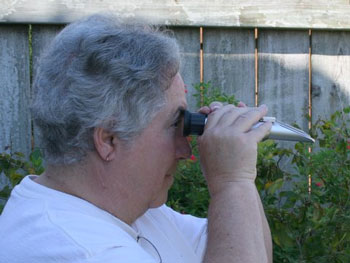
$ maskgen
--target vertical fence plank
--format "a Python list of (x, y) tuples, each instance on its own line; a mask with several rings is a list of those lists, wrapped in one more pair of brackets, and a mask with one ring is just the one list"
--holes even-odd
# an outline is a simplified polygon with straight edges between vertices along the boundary
[(314, 31), (312, 33), (312, 103), (313, 121), (316, 121), (320, 117), (324, 119), (328, 117), (337, 110), (350, 106), (350, 32), (336, 32)]
[[(58, 32), (62, 29), (62, 26), (50, 25), (33, 25), (32, 30), (32, 46), (33, 68), (33, 77), (36, 75), (37, 69), (39, 62), (41, 54), (43, 53), (45, 49), (50, 43)], [(39, 147), (40, 149), (40, 135), (39, 131), (36, 127), (35, 124), (33, 128), (34, 138), (34, 143), (35, 147)]]
[[(284, 31), (260, 30), (258, 40), (258, 98), (259, 104), (264, 104), (268, 105), (269, 109), (268, 115), (276, 117), (280, 121), (291, 124), (295, 123), (305, 131), (308, 131), (308, 121), (307, 117), (309, 103), (308, 99), (309, 95), (309, 38), (308, 31)], [(284, 159), (280, 164), (286, 170), (292, 172), (293, 168), (290, 164), (290, 160)], [(278, 141), (279, 146), (285, 148), (293, 148), (295, 143), (293, 142)]]
[(22, 152), (28, 157), (31, 150), (31, 126), (29, 106), (30, 102), (30, 85), (29, 52), (28, 29), (28, 25), (1, 25), (0, 28), (0, 113), (0, 152), (5, 152), (9, 153), (18, 152)]
[(222, 89), (222, 91), (229, 95), (235, 95), (236, 99), (243, 101), (250, 106), (254, 106), (254, 99), (255, 87), (254, 76), (255, 66), (254, 57), (255, 47), (254, 30), (250, 29), (223, 29), (205, 28), (204, 31), (203, 41), (204, 57), (204, 82), (211, 81), (214, 87), (218, 87)]
[(173, 29), (175, 36), (180, 47), (181, 57), (181, 74), (183, 78), (184, 82), (187, 86), (188, 93), (187, 94), (188, 108), (193, 111), (197, 110), (197, 99), (192, 95), (196, 93), (194, 86), (200, 82), (200, 60), (199, 56), (200, 50), (200, 42), (199, 28), (184, 28), (178, 27)]
[(258, 63), (259, 71), (258, 73), (259, 79), (258, 83), (259, 87), (259, 100), (260, 104), (267, 104), (269, 108), (269, 115), (274, 116), (281, 121), (289, 123), (296, 123), (304, 130), (308, 130), (308, 122), (306, 116), (308, 112), (308, 93), (309, 73), (308, 69), (309, 65), (309, 37), (307, 31), (282, 31), (262, 30), (259, 32), (258, 45)]

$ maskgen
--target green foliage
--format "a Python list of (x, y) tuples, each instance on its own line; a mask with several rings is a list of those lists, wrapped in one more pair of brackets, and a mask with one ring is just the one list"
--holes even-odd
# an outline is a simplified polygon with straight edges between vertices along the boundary
[(209, 106), (211, 102), (216, 101), (232, 104), (236, 105), (239, 102), (236, 100), (234, 95), (228, 95), (222, 92), (220, 88), (214, 87), (212, 85), (210, 81), (208, 82), (200, 83), (195, 85), (194, 88), (196, 92), (193, 96), (197, 98), (197, 105), (198, 107), (205, 106)]
[[(350, 137), (349, 120), (350, 107), (340, 112), (336, 112), (327, 120), (318, 120), (309, 132), (318, 143), (314, 145), (302, 143), (296, 143), (294, 149), (282, 149), (273, 140), (267, 140), (260, 143), (258, 149), (257, 177), (256, 184), (264, 206), (266, 215), (270, 225), (274, 248), (274, 262), (286, 262), (290, 263), (299, 262), (350, 262)], [(205, 216), (209, 198), (204, 179), (201, 175), (199, 161), (187, 160), (180, 164), (176, 177), (174, 185), (169, 194), (169, 205), (182, 212), (194, 214), (198, 216)], [(221, 94), (219, 89), (212, 88), (210, 83), (202, 83), (195, 86), (197, 92), (196, 97), (201, 98), (200, 92), (202, 87), (204, 105), (208, 105), (213, 101), (219, 101), (231, 103), (237, 103), (235, 97)], [(295, 171), (291, 172), (284, 171), (279, 162), (286, 157), (290, 158)], [(196, 139), (192, 138), (194, 156), (198, 160), (198, 151), (196, 147)], [(309, 185), (309, 176), (313, 182)]]
[(17, 152), (11, 155), (10, 154), (2, 153), (0, 155), (0, 174), (4, 174), (8, 180), (8, 184), (6, 184), (0, 192), (0, 214), (6, 202), (9, 197), (12, 190), (23, 178), (25, 176), (29, 174), (33, 174), (40, 175), (44, 170), (42, 163), (42, 156), (39, 149), (36, 149), (30, 154), (28, 162), (25, 158), (24, 154)]
[[(274, 256), (276, 262), (350, 262), (350, 178), (349, 109), (345, 108), (342, 112), (335, 112), (329, 120), (318, 120), (310, 132), (320, 145), (312, 146), (310, 153), (308, 144), (296, 143), (295, 150), (291, 151), (296, 172), (288, 177), (292, 179), (289, 187), (278, 186), (274, 193), (269, 193), (264, 201), (267, 216), (269, 221), (274, 243)], [(311, 192), (309, 190), (308, 176), (312, 177)], [(282, 184), (288, 184), (285, 179)], [(282, 179), (286, 178), (285, 172)]]

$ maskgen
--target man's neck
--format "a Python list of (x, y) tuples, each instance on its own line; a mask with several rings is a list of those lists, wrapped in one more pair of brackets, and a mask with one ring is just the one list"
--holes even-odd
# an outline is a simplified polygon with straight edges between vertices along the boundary
[(105, 170), (105, 166), (91, 161), (83, 163), (85, 165), (57, 166), (48, 166), (45, 172), (34, 181), (49, 188), (69, 194), (85, 200), (115, 216), (126, 223), (130, 225), (148, 209), (141, 206), (139, 201), (133, 199), (132, 193), (128, 192), (122, 184), (118, 186), (117, 173), (113, 173), (114, 180), (113, 189), (108, 179), (111, 175), (110, 171)]

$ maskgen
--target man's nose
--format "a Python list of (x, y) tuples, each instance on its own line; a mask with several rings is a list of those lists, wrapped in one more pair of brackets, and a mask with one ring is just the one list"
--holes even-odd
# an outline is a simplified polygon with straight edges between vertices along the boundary
[(192, 150), (190, 145), (187, 139), (187, 137), (181, 136), (179, 136), (177, 140), (176, 151), (176, 158), (179, 159), (189, 159), (192, 154)]

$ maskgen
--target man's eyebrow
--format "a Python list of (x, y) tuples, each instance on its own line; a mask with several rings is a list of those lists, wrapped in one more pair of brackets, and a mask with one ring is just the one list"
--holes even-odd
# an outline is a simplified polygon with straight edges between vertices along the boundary
[(168, 116), (168, 122), (171, 123), (175, 121), (178, 121), (182, 115), (183, 111), (187, 110), (185, 109), (187, 108), (183, 106), (179, 106), (178, 108), (170, 112)]

